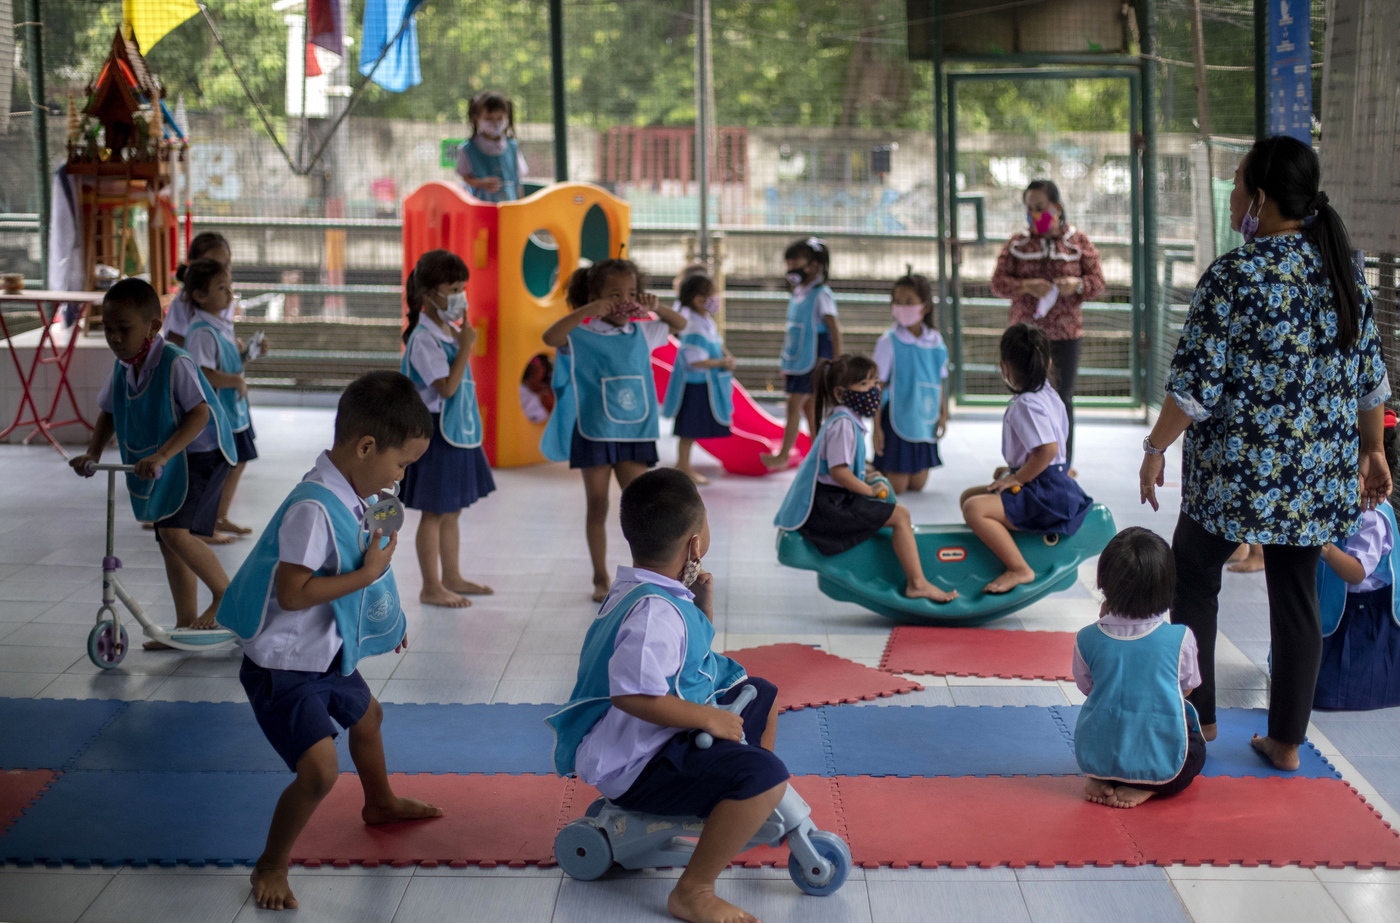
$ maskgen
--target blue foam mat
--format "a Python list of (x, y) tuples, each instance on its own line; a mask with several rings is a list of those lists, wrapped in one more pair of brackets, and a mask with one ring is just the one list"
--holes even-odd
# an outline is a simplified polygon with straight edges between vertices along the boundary
[(802, 709), (780, 713), (776, 740), (775, 751), (792, 775), (815, 775), (830, 776), (834, 774), (825, 742), (825, 718), (829, 709), (823, 707)]
[(102, 730), (72, 767), (78, 770), (204, 772), (287, 771), (284, 764), (264, 738), (248, 703), (204, 703), (135, 701)]
[[(471, 773), (553, 774), (554, 734), (544, 719), (560, 709), (560, 705), (506, 704), (385, 704), (382, 731), (389, 772), (467, 774)], [(342, 734), (337, 742), (342, 771), (354, 771), (348, 752), (348, 735)]]
[(116, 700), (25, 699), (0, 698), (0, 769), (64, 769), (82, 752), (85, 745), (128, 703)]

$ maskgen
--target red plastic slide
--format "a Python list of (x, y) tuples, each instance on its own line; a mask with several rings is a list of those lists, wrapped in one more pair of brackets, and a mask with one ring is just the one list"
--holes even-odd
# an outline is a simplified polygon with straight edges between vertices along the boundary
[[(742, 385), (735, 381), (733, 391), (733, 418), (730, 437), (698, 440), (699, 445), (720, 461), (726, 473), (759, 476), (771, 473), (758, 458), (761, 453), (776, 452), (782, 445), (784, 425), (761, 408)], [(664, 399), (674, 364), (678, 343), (673, 337), (669, 342), (653, 351), (652, 364), (658, 399)], [(811, 438), (805, 433), (799, 433), (796, 446), (789, 456), (788, 468), (797, 466), (809, 451)]]

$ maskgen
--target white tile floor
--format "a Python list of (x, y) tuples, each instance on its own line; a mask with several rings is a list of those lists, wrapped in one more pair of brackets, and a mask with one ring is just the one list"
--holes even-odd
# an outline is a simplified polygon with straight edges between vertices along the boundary
[[(838, 894), (822, 900), (799, 895), (783, 870), (738, 870), (725, 874), (722, 892), (770, 921), (904, 923), (931, 921), (1221, 921), (1400, 923), (1400, 873), (1349, 869), (1176, 868), (858, 870)], [(578, 477), (559, 465), (496, 473), (500, 490), (463, 516), (463, 550), (468, 576), (494, 584), (498, 593), (462, 613), (409, 604), (411, 651), (368, 661), (362, 671), (381, 700), (397, 702), (559, 702), (571, 689), (577, 646), (592, 616)], [(132, 653), (119, 670), (102, 674), (87, 661), (83, 646), (99, 595), (104, 492), (99, 481), (78, 482), (50, 449), (0, 448), (0, 696), (242, 701), (235, 654)], [(293, 881), (303, 906), (289, 917), (305, 921), (607, 921), (665, 919), (664, 900), (675, 872), (632, 873), (593, 883), (574, 882), (555, 869), (297, 869)], [(777, 566), (770, 519), (788, 480), (783, 476), (766, 479), (721, 478), (705, 491), (714, 540), (706, 565), (717, 579), (716, 645), (729, 649), (785, 641), (806, 642), (863, 663), (878, 664), (891, 622), (817, 593), (814, 575)], [(229, 922), (270, 917), (250, 904), (243, 869), (24, 869), (0, 867), (0, 921)], [(333, 413), (326, 410), (261, 407), (256, 414), (261, 456), (245, 477), (234, 518), (259, 527), (329, 439)], [(1157, 515), (1135, 503), (1140, 425), (1085, 416), (1078, 431), (1079, 472), (1087, 490), (1112, 507), (1119, 525), (1147, 525), (1168, 536), (1175, 521), (1176, 485), (1165, 489), (1166, 507)], [(1219, 650), (1223, 704), (1252, 708), (1266, 703), (1267, 620), (1261, 577), (1227, 576), (1228, 611)], [(925, 493), (907, 499), (916, 522), (955, 521), (957, 493), (998, 464), (999, 425), (982, 414), (957, 417), (941, 447), (946, 462)], [(1083, 700), (1071, 683), (919, 676), (927, 690), (854, 706), (1062, 704)], [(152, 538), (122, 515), (117, 528), (127, 585), (160, 623), (172, 621), (160, 559)], [(1319, 748), (1399, 827), (1400, 820), (1346, 755), (1396, 774), (1394, 743), (1334, 724), (1341, 748), (1322, 732), (1313, 734)], [(1074, 630), (1096, 615), (1090, 564), (1081, 569), (1082, 584), (993, 625), (1005, 629)], [(406, 601), (416, 598), (418, 572), (407, 543), (395, 566)], [(252, 543), (245, 541), (217, 552), (231, 573)], [(614, 523), (610, 533), (615, 564), (626, 548)], [(662, 441), (662, 459), (674, 457), (670, 440)]]

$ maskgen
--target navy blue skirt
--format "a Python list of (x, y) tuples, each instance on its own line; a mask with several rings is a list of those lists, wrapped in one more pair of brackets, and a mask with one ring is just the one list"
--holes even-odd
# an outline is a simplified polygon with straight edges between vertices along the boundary
[(450, 445), (442, 435), (438, 413), (433, 413), (433, 432), (428, 449), (420, 459), (407, 468), (401, 487), (400, 498), (407, 507), (429, 513), (442, 514), (459, 512), (496, 489), (489, 464), (481, 447), (463, 448)]
[(829, 556), (841, 553), (869, 539), (887, 524), (894, 508), (893, 504), (867, 496), (854, 493), (841, 487), (818, 482), (815, 487), (812, 505), (807, 519), (797, 532), (809, 541), (822, 555)]
[(1323, 639), (1321, 664), (1315, 693), (1314, 708), (1364, 710), (1400, 706), (1400, 626), (1396, 625), (1392, 612), (1393, 587), (1387, 586), (1362, 593), (1348, 593), (1345, 611), (1335, 633)]
[(237, 463), (243, 463), (254, 460), (258, 457), (255, 445), (255, 433), (251, 422), (245, 430), (233, 434), (236, 451)]
[(655, 441), (628, 442), (624, 441), (595, 441), (583, 437), (576, 425), (571, 440), (569, 467), (573, 469), (615, 465), (621, 462), (634, 461), (641, 462), (650, 467), (656, 465), (659, 460)]
[(1007, 519), (1018, 530), (1034, 534), (1051, 534), (1073, 535), (1079, 529), (1093, 502), (1066, 472), (1067, 465), (1059, 464), (1050, 466), (1018, 492), (1004, 491), (1000, 494)]
[(702, 383), (686, 383), (681, 405), (674, 420), (674, 435), (681, 438), (695, 439), (722, 438), (731, 435), (730, 428), (718, 422), (715, 418), (711, 409), (708, 392), (708, 384)]
[[(785, 392), (791, 394), (810, 394), (814, 393), (813, 382), (813, 370), (799, 375), (785, 375)], [(817, 358), (833, 359), (833, 347), (829, 333), (819, 333), (817, 343)]]
[(882, 428), (884, 439), (883, 451), (874, 456), (873, 463), (876, 470), (886, 473), (916, 473), (941, 466), (941, 458), (938, 452), (937, 443), (907, 442), (897, 435), (890, 421), (889, 404), (881, 408), (879, 424)]

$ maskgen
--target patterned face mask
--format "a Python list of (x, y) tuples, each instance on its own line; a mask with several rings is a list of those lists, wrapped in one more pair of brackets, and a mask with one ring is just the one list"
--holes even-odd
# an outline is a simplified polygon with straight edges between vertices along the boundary
[(863, 392), (848, 388), (841, 402), (860, 417), (872, 417), (879, 411), (882, 395), (882, 389), (877, 385)]

